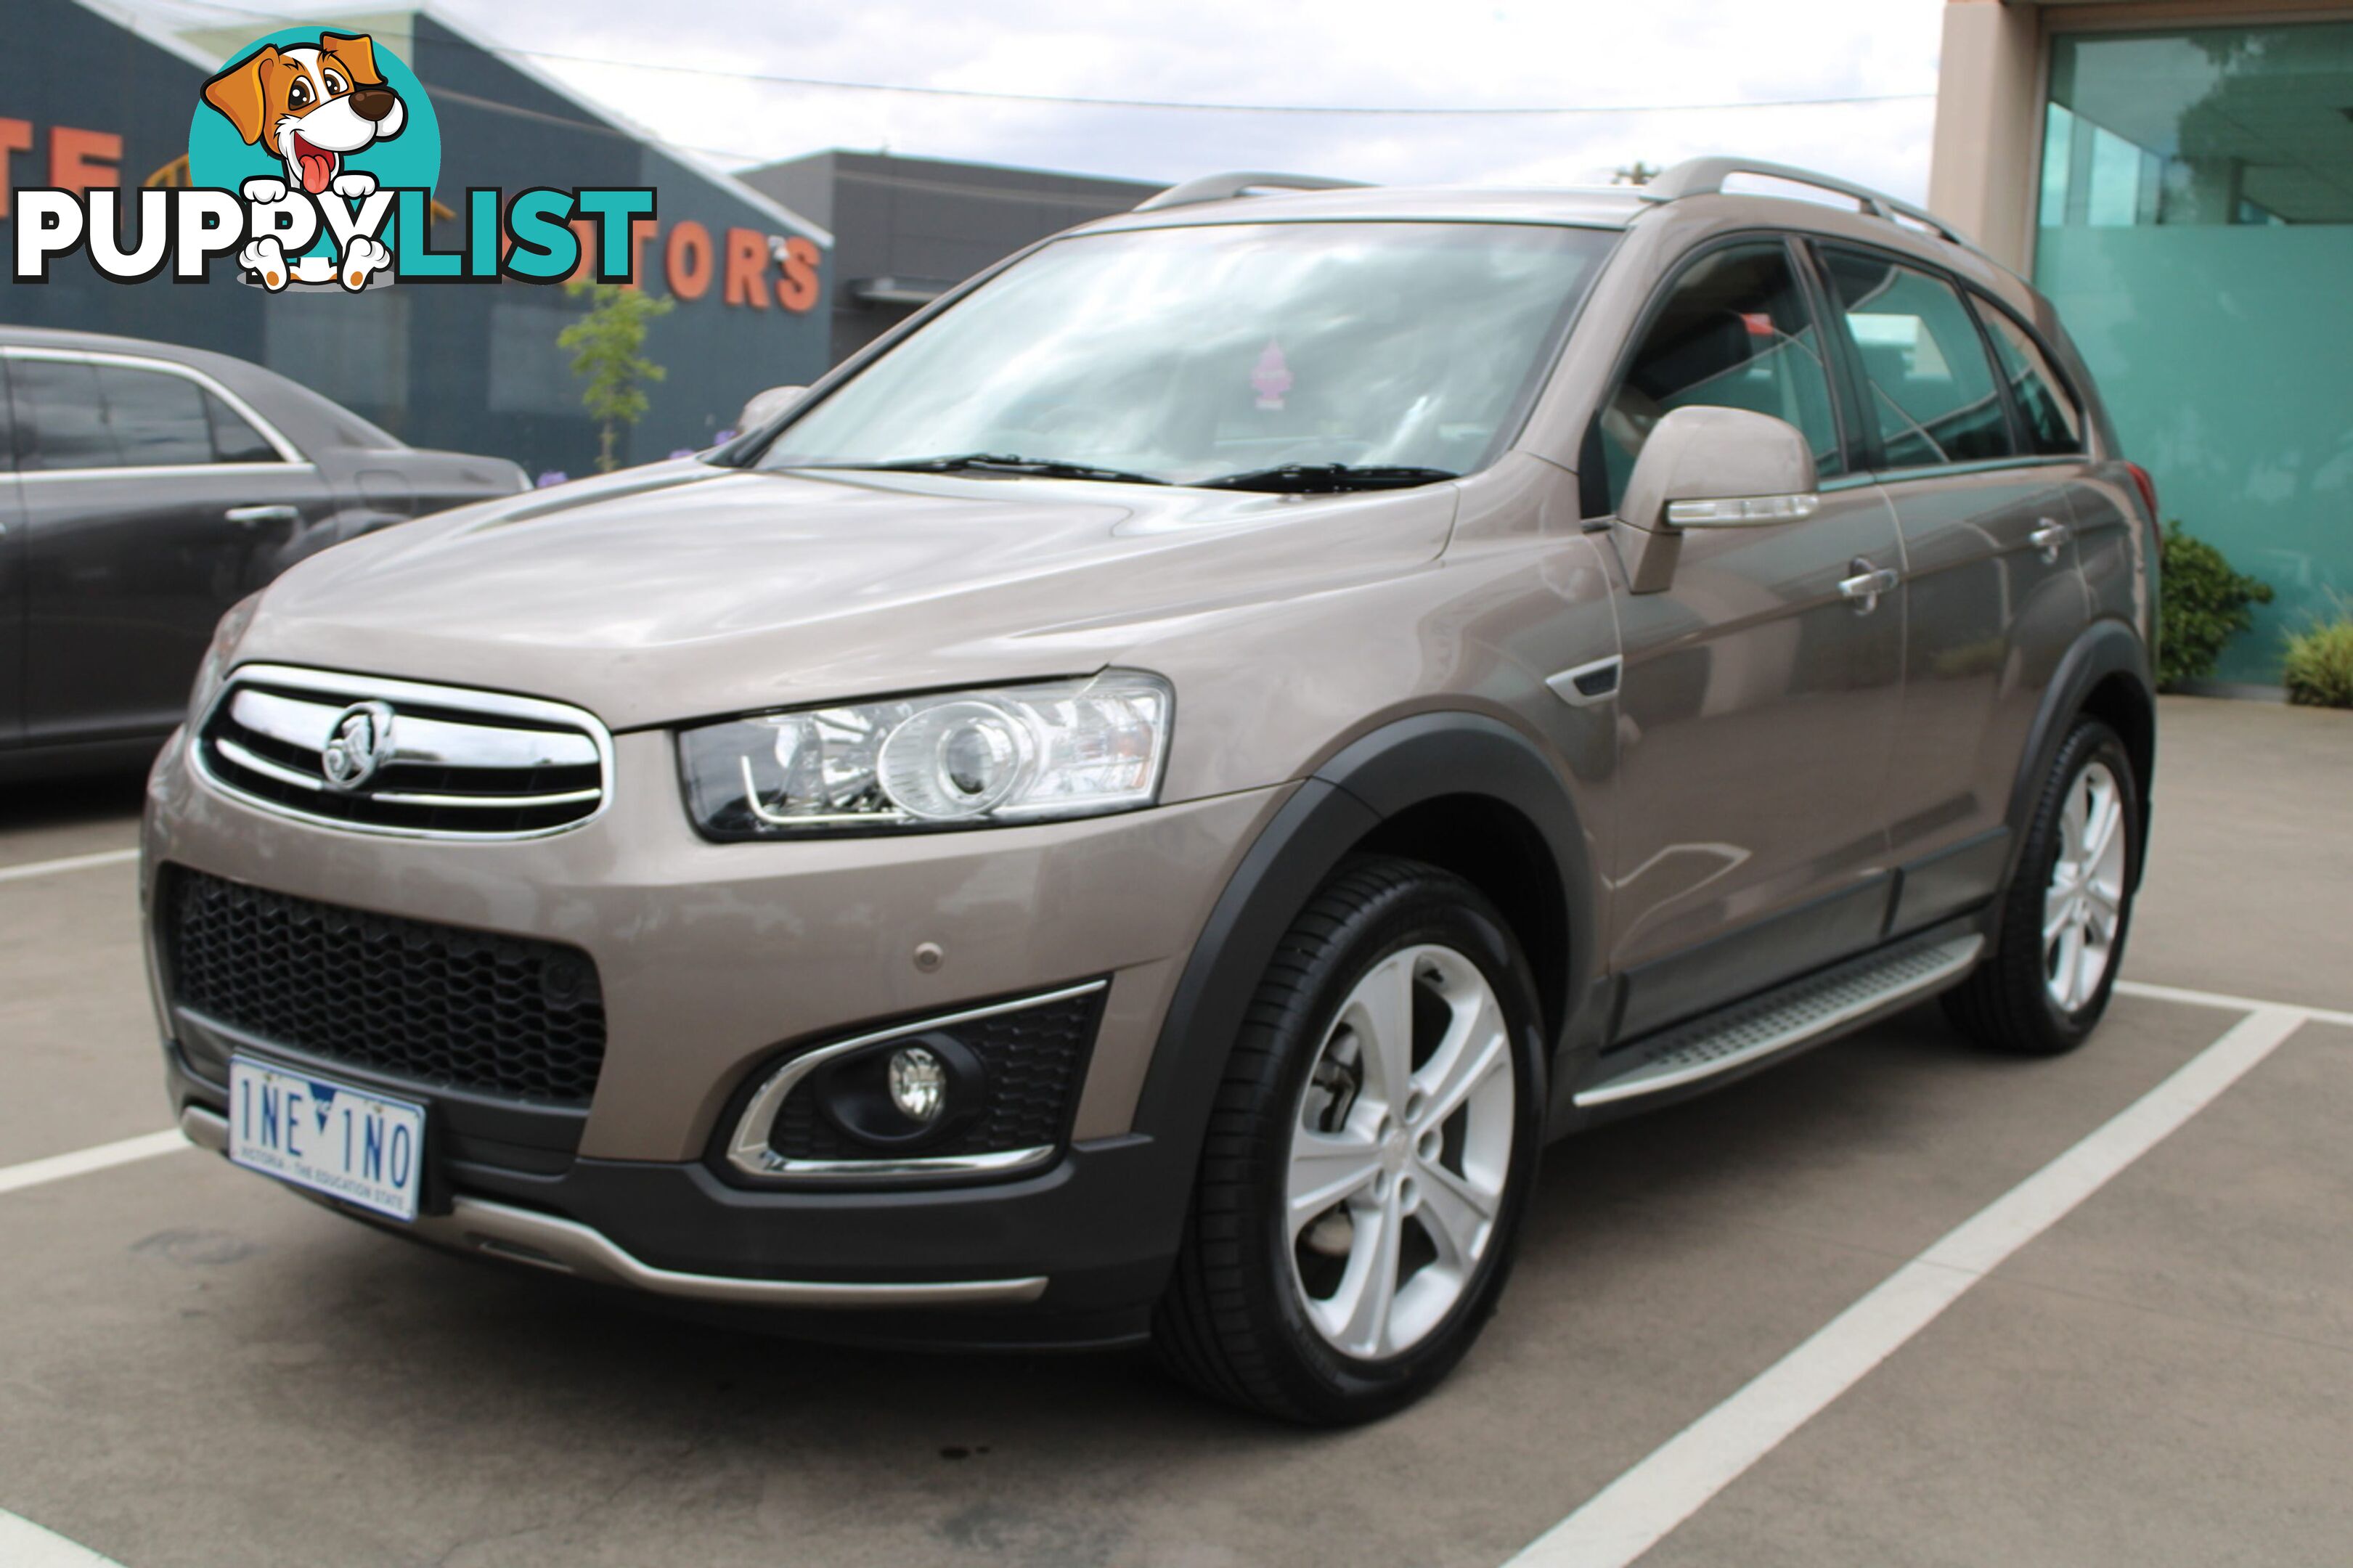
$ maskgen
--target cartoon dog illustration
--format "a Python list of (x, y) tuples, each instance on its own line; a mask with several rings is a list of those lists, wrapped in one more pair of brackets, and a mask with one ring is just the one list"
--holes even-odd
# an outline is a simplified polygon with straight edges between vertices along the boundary
[[(206, 82), (204, 100), (230, 121), (246, 142), (272, 149), (287, 171), (285, 182), (264, 178), (247, 181), (242, 191), (250, 201), (283, 200), (291, 187), (316, 196), (330, 191), (348, 200), (362, 200), (377, 187), (373, 175), (343, 169), (345, 156), (399, 134), (407, 120), (406, 105), (381, 76), (370, 36), (322, 33), (318, 46), (263, 47)], [(322, 258), (301, 258), (290, 268), (278, 240), (263, 237), (240, 250), (238, 259), (274, 292), (289, 281), (324, 282), (336, 279), (336, 265)], [(389, 249), (375, 240), (357, 239), (341, 259), (341, 281), (350, 289), (364, 287), (369, 274), (390, 262)]]

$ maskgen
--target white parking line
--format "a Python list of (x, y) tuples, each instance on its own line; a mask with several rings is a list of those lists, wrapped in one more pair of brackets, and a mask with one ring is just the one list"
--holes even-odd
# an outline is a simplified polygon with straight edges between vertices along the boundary
[(136, 860), (140, 852), (136, 847), (98, 852), (0, 868), (0, 882), (20, 879), (128, 862)]
[[(193, 1147), (176, 1128), (5, 1167), (0, 1167), (0, 1194), (25, 1189), (83, 1173), (155, 1157)], [(12, 1561), (0, 1556), (0, 1563)]]
[(1927, 1325), (1989, 1273), (2205, 1108), (2314, 1016), (2304, 1009), (2252, 1003), (2250, 1016), (2114, 1118), (1926, 1250), (1784, 1358), (1630, 1469), (1514, 1558), (1507, 1568), (1621, 1568), (1631, 1563)]
[(11, 1568), (120, 1568), (113, 1561), (0, 1508), (0, 1562)]
[(2229, 994), (2137, 982), (2119, 981), (2115, 988), (2118, 993), (2142, 998), (2249, 1013), (2269, 1007), (2282, 1007), (2301, 1013), (2312, 1021), (2353, 1027), (2353, 1012), (2336, 1011), (2294, 1004), (2276, 1003)]

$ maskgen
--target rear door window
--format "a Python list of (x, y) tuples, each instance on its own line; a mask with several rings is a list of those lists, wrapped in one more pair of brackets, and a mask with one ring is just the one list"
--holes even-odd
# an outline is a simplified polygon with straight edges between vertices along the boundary
[(123, 467), (152, 467), (208, 464), (215, 460), (211, 422), (206, 412), (205, 389), (193, 381), (175, 375), (104, 363), (97, 368), (99, 387)]
[(1729, 246), (1702, 257), (1676, 277), (1620, 383), (1598, 416), (1596, 426), (1613, 512), (1621, 501), (1637, 456), (1661, 417), (1677, 408), (1697, 405), (1733, 407), (1776, 416), (1799, 428), (1813, 450), (1820, 478), (1831, 478), (1845, 469), (1819, 331), (1786, 247), (1776, 239)]
[(1902, 468), (2002, 459), (2016, 456), (2007, 414), (1977, 324), (1956, 288), (1942, 279), (1877, 254), (1825, 247), (1823, 258), (1834, 301), (1866, 376), (1866, 395), (1888, 468)]
[(221, 463), (282, 462), (282, 455), (254, 425), (216, 395), (187, 376), (121, 364), (23, 358), (11, 360), (7, 399), (15, 428), (14, 446), (20, 468), (29, 472), (196, 466)]
[(121, 465), (121, 454), (108, 420), (94, 366), (85, 363), (19, 358), (11, 362), (10, 384), (20, 468), (27, 472), (115, 468)]
[(206, 392), (205, 403), (210, 428), (213, 460), (225, 463), (282, 462), (284, 457), (247, 420), (232, 409), (217, 395)]
[(2012, 401), (2021, 415), (2030, 451), (2037, 455), (2074, 455), (2084, 451), (2082, 412), (2035, 337), (2005, 311), (1979, 298), (1972, 301), (1985, 325), (2002, 374), (2011, 388)]

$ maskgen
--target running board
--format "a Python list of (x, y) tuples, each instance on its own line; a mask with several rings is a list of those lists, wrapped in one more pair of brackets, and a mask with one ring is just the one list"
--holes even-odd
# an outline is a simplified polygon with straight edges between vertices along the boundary
[(1984, 946), (1982, 934), (1915, 939), (1790, 984), (1665, 1031), (1634, 1048), (1641, 1058), (1632, 1067), (1576, 1093), (1574, 1103), (1580, 1108), (1591, 1108), (1669, 1090), (1735, 1070), (1932, 990), (1968, 969)]

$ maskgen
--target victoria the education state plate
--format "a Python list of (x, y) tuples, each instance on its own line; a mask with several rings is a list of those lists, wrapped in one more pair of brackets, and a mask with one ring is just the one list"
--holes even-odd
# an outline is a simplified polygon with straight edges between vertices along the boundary
[(229, 1156), (241, 1165), (404, 1222), (416, 1218), (421, 1188), (426, 1111), (421, 1106), (240, 1056), (231, 1059)]

